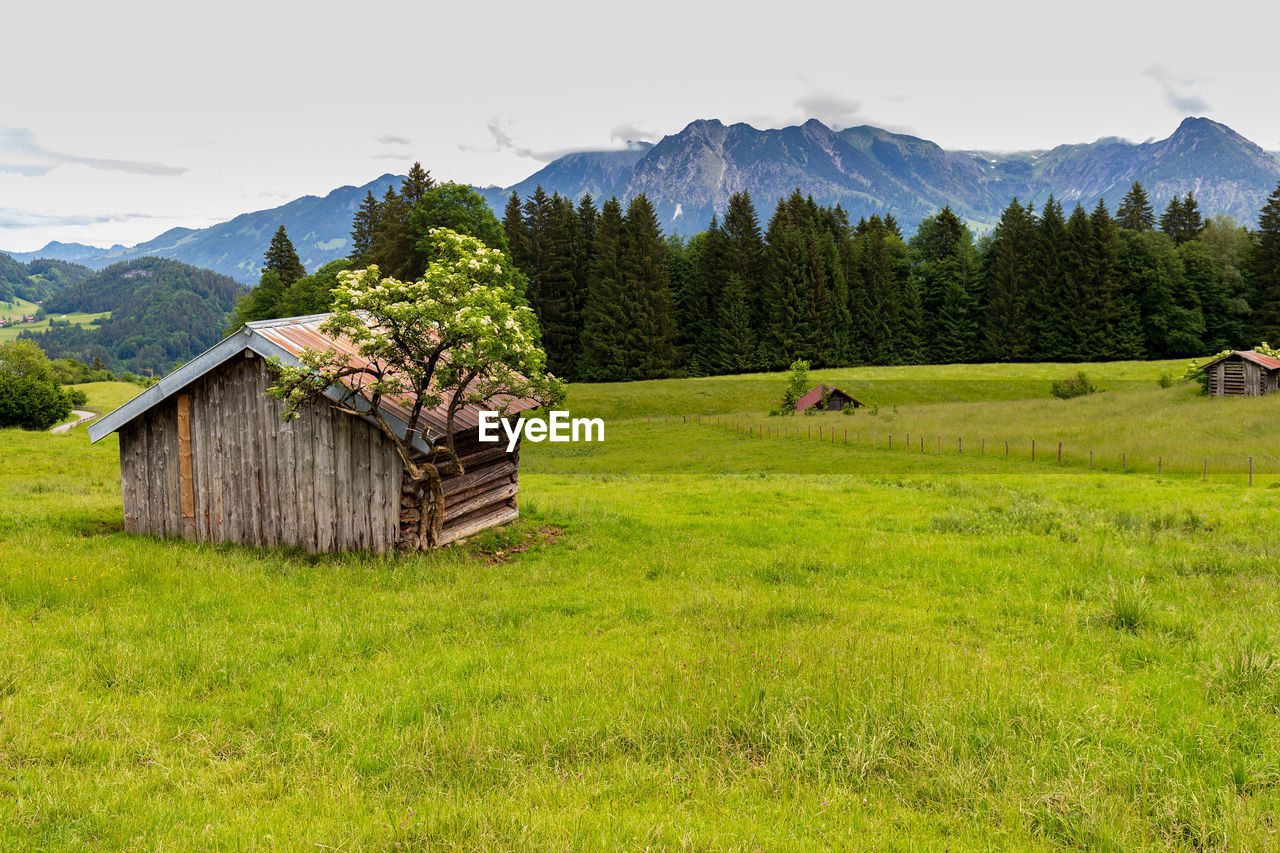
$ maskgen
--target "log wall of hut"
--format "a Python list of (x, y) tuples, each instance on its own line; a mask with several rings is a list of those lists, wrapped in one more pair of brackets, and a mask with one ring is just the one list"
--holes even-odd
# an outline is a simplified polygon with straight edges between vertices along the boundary
[(1277, 388), (1279, 371), (1265, 369), (1257, 363), (1238, 356), (1225, 358), (1210, 366), (1207, 371), (1207, 391), (1212, 396), (1259, 396), (1275, 392)]
[(312, 404), (290, 423), (282, 420), (283, 403), (265, 394), (271, 381), (262, 359), (243, 356), (230, 360), (119, 429), (125, 526), (129, 532), (180, 537), (199, 542), (234, 542), (259, 546), (293, 545), (315, 553), (348, 550), (384, 551), (393, 547), (399, 534), (402, 465), (392, 443), (374, 425), (321, 403)]
[[(475, 534), (486, 528), (510, 522), (519, 517), (517, 508), (519, 445), (508, 454), (505, 437), (498, 443), (479, 442), (477, 429), (456, 434), (454, 441), (455, 449), (463, 466), (463, 474), (453, 473), (441, 478), (445, 497), (445, 516), (439, 544), (443, 545)], [(401, 483), (400, 545), (410, 548), (419, 548), (419, 532), (421, 495), (405, 471)]]

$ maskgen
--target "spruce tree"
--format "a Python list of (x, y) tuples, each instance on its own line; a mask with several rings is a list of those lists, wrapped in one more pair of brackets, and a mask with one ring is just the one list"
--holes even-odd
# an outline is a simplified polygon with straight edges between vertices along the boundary
[(1261, 208), (1257, 227), (1255, 231), (1251, 266), (1256, 294), (1250, 327), (1253, 339), (1251, 343), (1265, 342), (1275, 345), (1280, 343), (1280, 184)]
[(379, 205), (371, 190), (368, 190), (364, 200), (354, 214), (352, 229), (350, 233), (352, 248), (347, 257), (358, 267), (367, 266), (369, 254), (372, 246), (374, 232), (377, 226)]
[(423, 169), (420, 163), (415, 161), (411, 167), (406, 177), (402, 182), (400, 195), (410, 207), (416, 207), (431, 188), (435, 186), (435, 182), (430, 176), (429, 171)]
[(414, 277), (415, 255), (415, 238), (412, 232), (410, 219), (414, 208), (396, 192), (394, 187), (389, 186), (379, 205), (377, 221), (374, 228), (368, 256), (370, 262), (377, 265), (383, 274), (403, 280)]
[(765, 288), (766, 260), (766, 248), (756, 211), (748, 192), (744, 191), (730, 196), (723, 220), (723, 233), (725, 237), (724, 274), (737, 276), (750, 316), (753, 330), (757, 330), (765, 323), (760, 311), (760, 299)]
[(1146, 192), (1140, 182), (1135, 181), (1117, 209), (1116, 219), (1121, 228), (1137, 231), (1151, 230), (1155, 224), (1155, 215)]
[(1028, 359), (1031, 352), (1028, 322), (1028, 310), (1033, 286), (1032, 277), (1036, 236), (1036, 220), (1034, 211), (1014, 198), (1004, 211), (987, 244), (983, 265), (986, 283), (983, 338), (984, 358), (991, 361), (1022, 361)]
[(1181, 199), (1175, 195), (1170, 200), (1159, 221), (1160, 230), (1173, 240), (1176, 245), (1185, 241), (1184, 232), (1184, 213)]
[(620, 261), (625, 289), (634, 307), (633, 322), (625, 339), (626, 364), (629, 377), (637, 379), (654, 379), (672, 375), (677, 361), (675, 313), (666, 260), (665, 245), (652, 204), (642, 192), (630, 201), (623, 224)]
[(718, 361), (713, 354), (718, 342), (717, 328), (720, 300), (727, 271), (727, 238), (714, 215), (707, 229), (693, 241), (694, 251), (690, 272), (683, 288), (677, 291), (677, 320), (681, 335), (681, 343), (688, 351), (689, 370), (694, 375), (711, 375), (719, 372)]
[(1062, 331), (1065, 325), (1062, 313), (1070, 308), (1065, 278), (1064, 256), (1067, 241), (1065, 220), (1060, 205), (1051, 194), (1044, 207), (1037, 224), (1031, 296), (1029, 308), (1029, 322), (1032, 338), (1030, 346), (1032, 357), (1037, 360), (1058, 360), (1065, 357), (1070, 343), (1063, 338)]
[(716, 374), (731, 374), (747, 372), (754, 369), (757, 355), (755, 332), (745, 290), (737, 274), (730, 274), (721, 292), (711, 343), (712, 347), (708, 360)]
[(286, 288), (306, 275), (306, 271), (283, 225), (279, 225), (264, 256), (263, 272), (273, 272)]
[(918, 287), (924, 315), (924, 333), (929, 345), (928, 358), (931, 363), (954, 363), (974, 360), (977, 354), (976, 321), (974, 306), (977, 287), (975, 272), (976, 256), (970, 231), (947, 205), (937, 214), (925, 218), (908, 244), (911, 250), (914, 275)]
[(1082, 355), (1087, 361), (1126, 357), (1128, 353), (1139, 348), (1140, 329), (1135, 325), (1122, 331), (1118, 293), (1117, 267), (1120, 247), (1117, 224), (1107, 209), (1104, 201), (1100, 199), (1090, 216), (1090, 231), (1092, 239), (1090, 248), (1089, 277), (1082, 296), (1083, 309), (1093, 318), (1086, 327), (1086, 333), (1081, 339)]
[(600, 212), (593, 249), (594, 262), (586, 293), (582, 321), (583, 335), (579, 374), (586, 381), (615, 381), (627, 378), (624, 357), (625, 335), (633, 320), (633, 313), (627, 303), (621, 268), (623, 218), (620, 204), (615, 197), (605, 202)]
[(1204, 230), (1205, 223), (1197, 201), (1192, 192), (1188, 191), (1182, 205), (1182, 226), (1181, 230), (1182, 238), (1181, 243), (1197, 239)]
[(513, 191), (509, 197), (505, 206), (502, 224), (510, 252), (510, 257), (513, 263), (528, 277), (529, 273), (526, 252), (526, 245), (528, 237), (524, 222), (521, 201), (517, 192)]

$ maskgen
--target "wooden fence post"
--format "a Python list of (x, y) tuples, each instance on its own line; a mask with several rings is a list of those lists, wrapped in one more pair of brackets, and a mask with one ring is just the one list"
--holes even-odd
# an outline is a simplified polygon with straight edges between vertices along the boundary
[(1249, 456), (1249, 486), (1253, 486), (1253, 456)]
[(1036, 448), (1035, 439), (1031, 439), (1031, 461), (1034, 462), (1035, 460), (1035, 452)]
[(985, 456), (985, 437), (981, 439), (980, 456)]
[(892, 434), (890, 433), (888, 437), (888, 450), (892, 451)]
[(1202, 477), (1202, 482), (1207, 482), (1207, 457), (1204, 458), (1204, 463)]
[(1005, 447), (1005, 459), (1007, 460), (1009, 456), (1009, 443), (1006, 439), (1004, 443)]
[(1157, 475), (1158, 477), (1162, 475), (1162, 456), (1158, 456), (1158, 466)]
[(962, 441), (962, 437), (958, 437), (958, 455), (962, 455), (963, 451)]
[(1090, 451), (1090, 461), (1089, 465), (1090, 469), (1094, 469), (1094, 453), (1092, 449)]
[(847, 427), (844, 430), (844, 444), (846, 447), (848, 446)]
[(906, 435), (906, 451), (909, 452), (911, 443), (910, 440), (910, 435), (908, 432)]
[(1061, 465), (1062, 457), (1062, 442), (1061, 440), (1058, 441), (1057, 458), (1057, 462)]
[(1122, 472), (1127, 472), (1127, 453), (1122, 451)]

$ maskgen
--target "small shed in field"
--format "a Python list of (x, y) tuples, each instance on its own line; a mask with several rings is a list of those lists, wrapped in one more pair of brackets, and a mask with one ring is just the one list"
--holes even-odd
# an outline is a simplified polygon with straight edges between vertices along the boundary
[(1280, 382), (1280, 360), (1252, 351), (1233, 351), (1205, 364), (1201, 369), (1206, 372), (1208, 394), (1215, 396), (1260, 396), (1276, 391)]
[(842, 411), (846, 406), (851, 405), (855, 408), (861, 407), (862, 403), (840, 389), (831, 386), (819, 385), (802, 396), (796, 403), (795, 412), (801, 413), (813, 408), (819, 411), (835, 412)]
[[(283, 421), (284, 404), (266, 393), (273, 380), (263, 358), (272, 357), (296, 365), (303, 350), (354, 349), (319, 330), (329, 314), (250, 323), (91, 426), (88, 432), (94, 443), (112, 432), (119, 432), (125, 530), (136, 533), (180, 537), (199, 542), (232, 542), (260, 546), (296, 546), (313, 553), (358, 550), (381, 552), (400, 546), (417, 547), (419, 516), (404, 465), (391, 440), (372, 421), (337, 409), (326, 400), (308, 404), (295, 420)], [(517, 518), (519, 446), (507, 453), (506, 442), (482, 443), (478, 440), (479, 407), (467, 405), (455, 414), (455, 448), (465, 473), (444, 476), (445, 509), (441, 545)], [(413, 400), (382, 400), (381, 413), (403, 438)], [(443, 434), (448, 398), (425, 416), (427, 441)], [(534, 400), (517, 400), (507, 406), (508, 413), (535, 407)], [(417, 438), (414, 448), (425, 455), (431, 445)], [(343, 390), (335, 388), (327, 396), (339, 400)]]

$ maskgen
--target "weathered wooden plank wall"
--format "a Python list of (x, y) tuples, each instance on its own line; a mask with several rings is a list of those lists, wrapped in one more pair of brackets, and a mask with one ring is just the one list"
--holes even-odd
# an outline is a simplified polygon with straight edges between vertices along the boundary
[(240, 357), (201, 377), (183, 392), (190, 395), (185, 428), (181, 428), (177, 395), (143, 414), (121, 430), (121, 466), (126, 530), (154, 535), (181, 536), (198, 541), (226, 541), (263, 546), (292, 545), (314, 552), (345, 550), (386, 551), (394, 546), (399, 530), (402, 467), (391, 442), (369, 423), (332, 409), (327, 403), (310, 405), (295, 421), (282, 422), (283, 404), (265, 394), (271, 380), (261, 359)]

